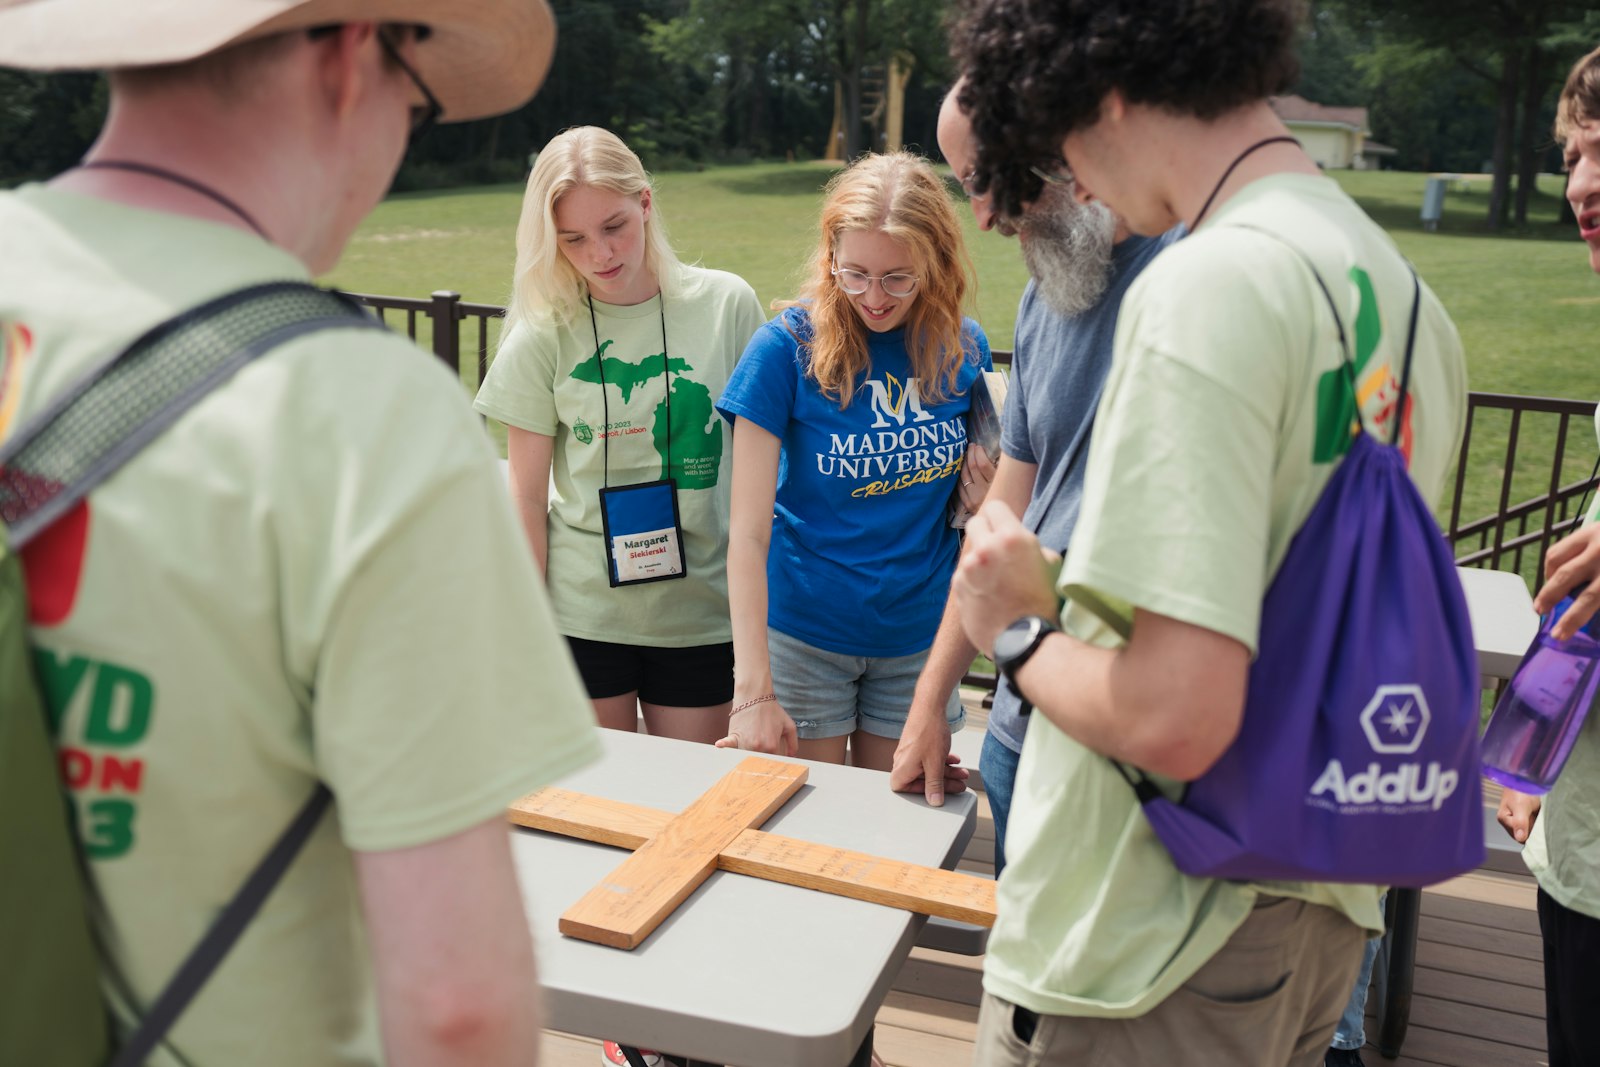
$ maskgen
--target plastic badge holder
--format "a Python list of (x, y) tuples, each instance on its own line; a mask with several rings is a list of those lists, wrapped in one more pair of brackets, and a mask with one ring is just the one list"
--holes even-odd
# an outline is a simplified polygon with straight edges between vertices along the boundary
[(1481, 741), (1484, 775), (1504, 786), (1528, 794), (1548, 793), (1565, 763), (1600, 687), (1600, 613), (1567, 641), (1556, 640), (1549, 632), (1573, 602), (1567, 597), (1542, 622), (1536, 636), (1498, 702)]

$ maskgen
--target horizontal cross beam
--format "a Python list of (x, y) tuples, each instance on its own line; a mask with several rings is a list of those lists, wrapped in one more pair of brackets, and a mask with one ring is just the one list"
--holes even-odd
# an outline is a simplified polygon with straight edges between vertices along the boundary
[[(638, 851), (563, 916), (559, 928), (566, 935), (624, 948), (636, 947), (714, 868), (982, 926), (993, 926), (995, 914), (994, 881), (768, 833), (752, 828), (772, 815), (804, 780), (804, 767), (751, 757), (679, 815), (551, 787), (531, 794), (511, 805), (508, 818), (517, 825)], [(778, 781), (793, 784), (767, 811), (763, 801), (739, 802), (745, 792), (770, 801), (783, 790)]]

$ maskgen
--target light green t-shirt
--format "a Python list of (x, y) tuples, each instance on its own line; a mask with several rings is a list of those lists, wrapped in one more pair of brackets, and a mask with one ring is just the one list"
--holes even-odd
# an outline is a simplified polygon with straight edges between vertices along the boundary
[[(42, 681), (59, 720), (58, 745), (103, 913), (108, 992), (125, 1021), (130, 1003), (147, 1005), (321, 779), (337, 802), (224, 963), (150, 1062), (164, 1067), (287, 1064), (341, 1067), (381, 1063), (373, 983), (351, 850), (397, 850), (436, 841), (498, 816), (511, 800), (598, 755), (597, 730), (510, 507), (492, 450), (451, 374), (402, 338), (369, 330), (327, 330), (272, 350), (209, 395), (25, 552)], [(32, 186), (0, 197), (1, 419), (21, 419), (153, 325), (213, 296), (259, 281), (306, 278), (305, 268), (283, 251), (235, 229)]]
[(1569, 755), (1567, 764), (1545, 798), (1522, 852), (1524, 862), (1547, 894), (1567, 908), (1600, 920), (1600, 715), (1591, 710)]
[[(1521, 855), (1543, 890), (1564, 907), (1600, 919), (1600, 714), (1591, 710), (1574, 744), (1566, 764), (1544, 801)], [(1589, 511), (1588, 522), (1595, 522), (1600, 515), (1600, 498)], [(1600, 434), (1600, 410), (1596, 414), (1597, 434)]]
[[(477, 410), (506, 424), (553, 438), (553, 490), (549, 511), (547, 572), (550, 594), (562, 634), (623, 644), (686, 648), (731, 640), (725, 568), (730, 494), (731, 436), (713, 408), (736, 362), (765, 317), (752, 288), (734, 274), (685, 266), (664, 305), (660, 296), (631, 307), (595, 301), (593, 324), (586, 302), (568, 323), (518, 322), (507, 331), (476, 399)], [(685, 578), (611, 588), (609, 581), (598, 490), (670, 477), (675, 478), (685, 557)], [(671, 373), (670, 393), (663, 370), (663, 351)]]
[[(1411, 274), (1389, 240), (1329, 178), (1281, 174), (1249, 184), (1194, 235), (1163, 252), (1132, 285), (1120, 313), (1112, 365), (1093, 430), (1082, 506), (1061, 577), (1067, 631), (1108, 648), (1125, 639), (1135, 606), (1233, 637), (1256, 651), (1262, 600), (1290, 541), (1322, 492), (1349, 426), (1335, 415), (1343, 377), (1333, 317), (1306, 264), (1285, 239), (1309, 256), (1334, 296), (1353, 349), (1359, 395), (1368, 427), (1389, 434), (1413, 296)], [(1194, 878), (1180, 873), (1139, 809), (1132, 789), (1112, 765), (1036, 714), (1022, 751), (1007, 837), (1007, 865), (999, 885), (999, 915), (985, 965), (985, 989), (1040, 1013), (1128, 1018), (1146, 1013), (1195, 973), (1246, 919), (1260, 891), (1332, 906), (1371, 932), (1383, 927), (1374, 887), (1302, 883), (1255, 885)], [(1430, 500), (1443, 485), (1463, 431), (1466, 396), (1463, 355), (1458, 335), (1436, 298), (1423, 286), (1406, 434), (1412, 475)]]

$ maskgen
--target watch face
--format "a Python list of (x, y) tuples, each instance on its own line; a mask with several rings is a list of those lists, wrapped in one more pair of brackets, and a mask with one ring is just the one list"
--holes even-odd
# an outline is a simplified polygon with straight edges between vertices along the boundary
[(1038, 616), (1030, 616), (1018, 620), (1010, 625), (997, 636), (995, 644), (995, 662), (1003, 669), (1019, 656), (1023, 654), (1035, 643), (1043, 627), (1043, 622)]

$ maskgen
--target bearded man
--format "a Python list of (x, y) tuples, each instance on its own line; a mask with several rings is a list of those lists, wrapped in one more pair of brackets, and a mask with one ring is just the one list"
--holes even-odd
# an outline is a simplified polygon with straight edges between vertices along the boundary
[[(1048, 547), (1064, 551), (1077, 519), (1091, 426), (1110, 362), (1118, 311), (1129, 285), (1147, 264), (1184, 232), (1181, 225), (1156, 238), (1132, 235), (1103, 203), (1078, 204), (1070, 184), (1046, 182), (1038, 196), (1015, 217), (996, 210), (989, 196), (973, 193), (970, 182), (976, 155), (971, 124), (958, 102), (960, 82), (945, 97), (937, 127), (939, 147), (967, 192), (978, 227), (1017, 237), (1031, 279), (1021, 299), (1016, 322), (1012, 374), (1003, 417), (1002, 451), (988, 499), (1004, 502)], [(903, 791), (923, 790), (930, 803), (941, 804), (946, 786), (965, 787), (949, 760), (950, 737), (942, 708), (976, 653), (949, 606), (919, 683), (891, 773), (891, 788)], [(1015, 692), (1002, 677), (997, 689), (979, 764), (994, 820), (996, 878), (1004, 868), (1004, 841), (1012, 789), (1027, 722)]]

